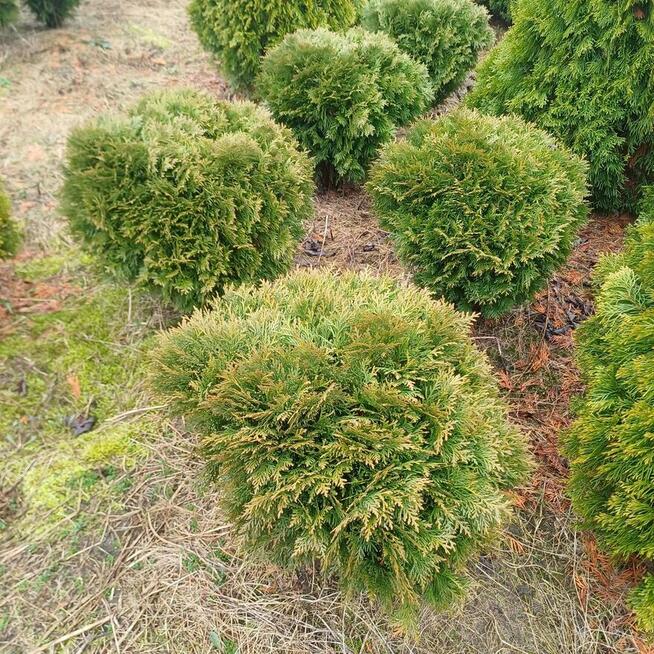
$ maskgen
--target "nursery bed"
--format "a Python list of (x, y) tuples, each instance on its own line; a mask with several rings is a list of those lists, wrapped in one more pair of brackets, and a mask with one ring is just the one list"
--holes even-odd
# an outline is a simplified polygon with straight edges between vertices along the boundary
[[(516, 496), (517, 514), (497, 545), (470, 565), (471, 587), (466, 601), (444, 615), (425, 609), (418, 637), (407, 638), (367, 601), (342, 598), (335, 586), (320, 583), (311, 569), (298, 576), (243, 557), (215, 503), (215, 490), (204, 485), (192, 434), (160, 417), (142, 379), (142, 355), (155, 332), (176, 318), (142, 293), (102, 282), (67, 234), (56, 211), (63, 150), (69, 129), (93, 114), (127, 104), (148, 89), (188, 85), (230, 98), (230, 92), (187, 27), (185, 0), (88, 0), (65, 29), (47, 32), (30, 23), (27, 16), (0, 38), (0, 169), (26, 234), (23, 253), (0, 270), (0, 436), (0, 652), (109, 652), (340, 653), (541, 654), (643, 653), (650, 651), (634, 632), (623, 597), (642, 569), (616, 569), (585, 533), (577, 532), (564, 493), (566, 464), (557, 451), (557, 437), (570, 420), (570, 402), (582, 388), (572, 355), (574, 329), (593, 311), (590, 275), (601, 253), (619, 250), (627, 216), (594, 216), (580, 235), (571, 259), (533, 303), (498, 321), (478, 321), (473, 337), (492, 359), (513, 417), (528, 433), (538, 464), (532, 483)], [(378, 227), (360, 190), (348, 188), (318, 196), (316, 214), (295, 257), (297, 266), (369, 269), (408, 279), (385, 232)], [(72, 427), (94, 419), (93, 430), (75, 437)]]

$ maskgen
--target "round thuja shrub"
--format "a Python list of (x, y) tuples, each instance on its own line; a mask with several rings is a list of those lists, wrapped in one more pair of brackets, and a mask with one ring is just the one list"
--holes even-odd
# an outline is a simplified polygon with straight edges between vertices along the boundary
[[(604, 258), (598, 268), (597, 279), (600, 284), (595, 315), (584, 323), (576, 333), (578, 363), (586, 383), (586, 393), (576, 408), (577, 419), (563, 438), (564, 452), (570, 459), (569, 494), (585, 528), (594, 530), (600, 543), (609, 553), (625, 558), (636, 555), (654, 563), (654, 392), (654, 212), (645, 212), (627, 234), (625, 253)], [(654, 584), (650, 577), (632, 596), (632, 605), (644, 628), (654, 629)]]
[(508, 514), (509, 499), (505, 491), (523, 479), (527, 466), (522, 436), (509, 424), (486, 358), (474, 345), (469, 335), (471, 317), (415, 288), (400, 288), (393, 279), (351, 274), (340, 276), (302, 270), (275, 283), (228, 291), (209, 312), (199, 313), (162, 337), (153, 355), (153, 385), (174, 412), (186, 416), (201, 436), (201, 447), (229, 518), (250, 547), (284, 565), (300, 565), (319, 560), (325, 573), (337, 572), (346, 590), (362, 590), (407, 617), (422, 599), (441, 606), (448, 603), (463, 590), (463, 566), (470, 555), (496, 532)]
[(517, 114), (545, 129), (589, 161), (593, 202), (598, 209), (610, 211), (633, 207), (639, 184), (654, 180), (654, 78), (654, 4), (640, 0), (592, 0), (540, 0), (513, 3), (513, 27), (479, 67), (476, 86), (466, 100), (469, 105), (491, 114)]
[(323, 26), (337, 30), (345, 29), (353, 25), (357, 18), (358, 0), (250, 0), (192, 0), (189, 9), (192, 24), (203, 46), (218, 58), (225, 74), (236, 87), (250, 86), (259, 68), (261, 58), (267, 49), (279, 42), (287, 34), (300, 29), (310, 29)]
[(16, 0), (0, 0), (0, 28), (5, 27), (15, 22), (18, 18), (19, 8)]
[(460, 110), (437, 119), (421, 121), (410, 130), (406, 140), (389, 145), (371, 171), (367, 187), (383, 227), (392, 233), (400, 259), (412, 268), (417, 282), (462, 308), (479, 312), (488, 317), (495, 317), (530, 299), (568, 257), (577, 231), (587, 218), (585, 163), (545, 133), (514, 117), (500, 118), (490, 117), (466, 110)]
[(160, 291), (166, 299), (184, 311), (223, 291), (224, 286), (275, 277), (289, 268), (306, 219), (312, 215), (313, 171), (308, 157), (297, 149), (296, 142), (288, 130), (275, 124), (267, 112), (253, 104), (218, 101), (207, 95), (186, 89), (150, 94), (129, 110), (125, 117), (103, 117), (73, 131), (68, 143), (61, 209), (70, 222), (73, 231), (114, 272)]
[(6, 258), (16, 255), (20, 241), (20, 234), (17, 226), (11, 217), (11, 203), (7, 194), (1, 181), (0, 182), (0, 259)]
[(288, 36), (265, 56), (257, 83), (258, 90), (276, 118), (291, 128), (302, 145), (314, 155), (321, 180), (326, 184), (343, 180), (360, 181), (381, 145), (392, 139), (397, 128), (412, 120), (426, 109), (433, 96), (426, 67), (402, 52), (387, 35), (354, 28), (343, 35), (322, 29), (297, 32)]
[(387, 33), (404, 52), (427, 66), (435, 95), (434, 102), (440, 102), (460, 86), (467, 74), (475, 65), (481, 51), (494, 43), (494, 33), (489, 25), (487, 12), (471, 0), (370, 0), (364, 11), (362, 23), (367, 30)]
[(62, 26), (64, 22), (76, 9), (80, 3), (80, 0), (25, 0), (27, 5), (37, 19), (49, 28), (57, 28)]

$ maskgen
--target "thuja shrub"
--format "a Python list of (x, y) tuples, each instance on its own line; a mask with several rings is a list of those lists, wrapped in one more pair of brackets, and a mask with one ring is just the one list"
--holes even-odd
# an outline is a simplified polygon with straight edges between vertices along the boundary
[(467, 74), (475, 65), (481, 51), (494, 43), (494, 31), (489, 27), (487, 11), (470, 0), (370, 0), (363, 13), (362, 24), (367, 30), (385, 32), (397, 43), (401, 50), (424, 64), (428, 69), (435, 94), (434, 101), (439, 102), (460, 86)]
[(161, 292), (165, 299), (184, 311), (223, 291), (223, 286), (275, 277), (288, 269), (303, 231), (303, 221), (312, 215), (313, 171), (308, 157), (299, 151), (290, 131), (275, 124), (267, 112), (253, 104), (223, 102), (189, 89), (150, 94), (129, 110), (125, 117), (103, 117), (73, 132), (68, 142), (61, 208), (73, 230), (112, 272)]
[[(639, 222), (628, 234), (625, 253), (603, 259), (598, 270), (600, 285), (596, 314), (582, 325), (577, 332), (577, 358), (587, 385), (586, 394), (577, 409), (577, 419), (563, 438), (564, 451), (570, 460), (569, 492), (575, 510), (581, 517), (583, 526), (594, 530), (601, 544), (611, 553), (621, 557), (636, 555), (654, 561), (654, 425), (654, 213), (644, 213)], [(644, 627), (654, 628), (654, 589), (651, 578), (631, 599)]]
[(49, 28), (57, 28), (62, 26), (64, 22), (76, 9), (80, 3), (80, 0), (25, 0), (26, 4), (37, 19)]
[(300, 142), (315, 157), (319, 175), (325, 184), (342, 180), (360, 181), (381, 145), (391, 139), (398, 127), (412, 120), (426, 109), (433, 96), (426, 67), (402, 52), (388, 36), (355, 28), (344, 34), (338, 34), (324, 29), (299, 31), (288, 36), (265, 55), (256, 87), (276, 118), (291, 128)]
[(511, 0), (478, 0), (480, 4), (485, 5), (492, 14), (497, 17), (508, 23), (511, 23)]
[(191, 23), (204, 47), (218, 58), (227, 77), (238, 87), (247, 87), (251, 85), (258, 70), (261, 58), (265, 51), (277, 43), (287, 34), (299, 29), (310, 29), (324, 26), (338, 31), (352, 26), (357, 18), (357, 1), (350, 0), (192, 0), (189, 8)]
[(11, 202), (5, 190), (1, 180), (0, 181), (0, 259), (11, 257), (16, 254), (20, 241), (20, 236), (18, 228), (16, 224), (11, 217)]
[(229, 518), (249, 547), (284, 565), (300, 565), (319, 560), (325, 573), (338, 573), (345, 589), (366, 592), (406, 619), (423, 599), (440, 606), (448, 603), (463, 590), (463, 564), (503, 523), (510, 505), (505, 491), (523, 479), (527, 466), (522, 436), (509, 424), (486, 358), (474, 346), (469, 336), (471, 318), (415, 288), (401, 288), (390, 278), (299, 271), (273, 284), (228, 291), (210, 312), (199, 313), (162, 337), (153, 355), (153, 384), (174, 412), (186, 416), (201, 435), (201, 447)]
[(635, 613), (640, 629), (650, 634), (654, 634), (654, 575), (650, 574), (645, 577), (642, 583), (631, 592), (629, 598), (629, 606)]
[(396, 243), (399, 257), (413, 270), (418, 283), (463, 308), (494, 317), (531, 298), (568, 257), (577, 229), (586, 221), (587, 211), (584, 202), (586, 192), (585, 163), (544, 132), (515, 117), (489, 117), (467, 110), (459, 110), (438, 119), (421, 121), (410, 130), (406, 140), (388, 145), (371, 171), (367, 189), (372, 197), (374, 210), (384, 228), (390, 231)]
[(19, 11), (18, 5), (16, 0), (0, 0), (0, 28), (6, 27), (16, 21)]
[(493, 114), (517, 113), (553, 134), (590, 162), (590, 179), (595, 207), (602, 210), (618, 210), (632, 205), (636, 187), (643, 181), (654, 179), (654, 78), (650, 73), (654, 65), (654, 16), (652, 2), (601, 0), (544, 0), (536, 2), (516, 2), (513, 11), (514, 26), (479, 68), (476, 87), (467, 99), (469, 105)]

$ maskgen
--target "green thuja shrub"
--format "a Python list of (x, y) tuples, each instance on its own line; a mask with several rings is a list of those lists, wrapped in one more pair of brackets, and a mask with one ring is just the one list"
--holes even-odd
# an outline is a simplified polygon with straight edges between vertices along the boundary
[(357, 0), (192, 0), (189, 9), (192, 25), (204, 47), (217, 56), (225, 73), (236, 86), (245, 87), (251, 85), (258, 70), (261, 58), (265, 51), (280, 41), (286, 34), (305, 28), (328, 27), (337, 30), (344, 29), (354, 24), (357, 17)]
[(617, 210), (631, 205), (635, 186), (642, 181), (654, 179), (654, 75), (654, 7), (651, 1), (633, 0), (540, 0), (515, 3), (513, 10), (514, 26), (479, 68), (476, 87), (467, 99), (469, 105), (491, 114), (518, 114), (554, 135), (590, 162), (590, 178), (595, 206), (603, 210)]
[(68, 143), (61, 208), (73, 230), (90, 250), (95, 252), (111, 271), (160, 291), (166, 299), (184, 310), (202, 304), (225, 286), (278, 276), (289, 268), (306, 219), (312, 215), (313, 173), (309, 159), (298, 150), (290, 131), (275, 124), (267, 112), (253, 104), (223, 102), (189, 89), (150, 94), (122, 117), (103, 117), (73, 132)]
[(654, 575), (648, 574), (640, 585), (631, 592), (629, 598), (629, 605), (636, 615), (637, 623), (640, 629), (654, 635)]
[(474, 67), (481, 51), (494, 43), (494, 34), (488, 23), (488, 13), (470, 0), (370, 0), (364, 11), (362, 23), (366, 29), (387, 34), (397, 43), (401, 50), (427, 66), (435, 95), (434, 102), (440, 102), (460, 86), (470, 69)]
[(0, 0), (0, 28), (6, 27), (16, 21), (19, 12), (19, 8), (16, 0)]
[(492, 14), (497, 17), (508, 23), (511, 23), (511, 0), (478, 0), (480, 4), (485, 5)]
[(320, 559), (324, 573), (337, 572), (346, 590), (365, 591), (407, 619), (423, 599), (438, 605), (447, 604), (462, 591), (465, 560), (495, 533), (506, 517), (510, 502), (505, 492), (521, 480), (527, 469), (523, 440), (508, 421), (487, 361), (469, 337), (471, 319), (416, 288), (400, 288), (392, 278), (300, 271), (275, 283), (228, 291), (210, 312), (199, 313), (162, 337), (153, 357), (153, 385), (174, 412), (186, 416), (201, 436), (201, 448), (230, 519), (249, 547), (284, 565), (302, 565)]
[(300, 142), (315, 158), (322, 181), (326, 183), (343, 180), (359, 181), (382, 144), (392, 139), (396, 129), (419, 115), (431, 103), (432, 91), (426, 67), (400, 51), (397, 45), (386, 35), (355, 28), (342, 35), (322, 29), (297, 32), (288, 36), (265, 56), (257, 82), (258, 89), (276, 118), (291, 128)]
[(73, 13), (80, 3), (80, 0), (25, 0), (27, 5), (37, 19), (49, 28), (56, 28), (61, 27), (66, 19)]
[(17, 226), (11, 217), (11, 204), (8, 196), (1, 181), (0, 182), (0, 259), (11, 257), (16, 254), (20, 241), (20, 234)]
[(467, 110), (459, 110), (438, 119), (418, 122), (409, 132), (406, 140), (388, 145), (371, 171), (367, 188), (372, 197), (374, 210), (384, 227), (392, 233), (400, 259), (412, 268), (417, 282), (460, 307), (494, 317), (531, 298), (567, 258), (578, 228), (585, 222), (587, 211), (584, 202), (586, 187), (584, 162), (543, 132), (515, 117), (495, 118)]
[[(564, 453), (570, 458), (569, 492), (575, 510), (581, 516), (584, 527), (594, 530), (601, 544), (610, 552), (620, 557), (635, 555), (654, 561), (654, 228), (654, 213), (644, 211), (640, 220), (628, 233), (625, 253), (604, 258), (598, 269), (599, 290), (596, 315), (584, 323), (577, 332), (577, 359), (587, 384), (586, 394), (577, 409), (577, 419), (563, 438)], [(654, 590), (651, 578), (632, 596), (632, 604), (645, 627), (654, 627)]]

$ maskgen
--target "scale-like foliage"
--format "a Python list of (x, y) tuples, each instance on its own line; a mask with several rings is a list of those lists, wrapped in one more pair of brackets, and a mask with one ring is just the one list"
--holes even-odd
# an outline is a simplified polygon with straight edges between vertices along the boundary
[(477, 85), (466, 101), (469, 105), (492, 114), (515, 113), (547, 130), (590, 161), (590, 180), (596, 207), (603, 210), (616, 210), (632, 204), (635, 184), (654, 177), (654, 78), (654, 7), (651, 0), (539, 0), (514, 3), (513, 12), (514, 26), (479, 68)]
[(654, 575), (648, 574), (642, 583), (630, 593), (629, 601), (629, 605), (636, 615), (638, 621), (638, 625), (643, 631), (654, 634)]
[(481, 51), (491, 45), (495, 35), (489, 25), (487, 12), (471, 0), (370, 0), (363, 13), (362, 24), (368, 30), (386, 33), (397, 43), (400, 49), (427, 67), (435, 94), (434, 100), (437, 104), (459, 87), (468, 73), (475, 65)]
[(416, 288), (401, 289), (394, 280), (349, 273), (341, 276), (303, 270), (275, 283), (228, 291), (210, 312), (200, 313), (163, 336), (153, 355), (154, 385), (173, 410), (188, 417), (202, 436), (201, 445), (230, 519), (251, 547), (288, 566), (321, 560), (325, 572), (336, 571), (347, 590), (363, 590), (408, 617), (422, 598), (439, 605), (448, 603), (463, 589), (462, 566), (471, 553), (493, 535), (506, 517), (510, 502), (504, 492), (523, 478), (527, 467), (522, 436), (509, 424), (488, 364), (469, 338), (470, 318)]
[(223, 102), (189, 89), (150, 94), (131, 109), (126, 117), (103, 117), (73, 132), (68, 144), (62, 208), (74, 231), (92, 251), (97, 252), (109, 269), (161, 291), (164, 297), (184, 310), (204, 303), (226, 285), (277, 277), (289, 268), (306, 219), (312, 215), (313, 173), (309, 158), (299, 151), (290, 131), (275, 124), (267, 112), (253, 104)]
[(486, 6), (492, 14), (508, 23), (511, 23), (511, 0), (477, 0), (482, 4)]
[(2, 183), (0, 180), (0, 259), (10, 257), (16, 254), (20, 240), (20, 234), (17, 226), (11, 217), (11, 205), (10, 200), (6, 193)]
[[(639, 221), (628, 233), (625, 253), (604, 258), (598, 269), (600, 284), (596, 315), (584, 323), (577, 333), (577, 351), (579, 364), (587, 383), (586, 395), (578, 408), (578, 418), (564, 437), (564, 450), (570, 461), (569, 492), (575, 509), (586, 527), (595, 530), (601, 543), (612, 553), (624, 557), (636, 554), (654, 560), (654, 213), (650, 196)], [(649, 611), (651, 626), (654, 603), (647, 605), (653, 594), (652, 581), (634, 600), (643, 616)]]
[(300, 29), (326, 27), (338, 30), (353, 25), (357, 17), (357, 3), (353, 0), (192, 0), (189, 9), (192, 25), (204, 47), (217, 56), (226, 75), (237, 87), (248, 87), (252, 83), (259, 68), (261, 58), (267, 49), (279, 42), (287, 34)]
[(460, 307), (494, 317), (531, 298), (568, 256), (577, 231), (588, 215), (583, 199), (586, 192), (585, 163), (544, 132), (515, 117), (495, 118), (464, 109), (437, 119), (420, 121), (410, 130), (406, 140), (389, 145), (372, 169), (367, 187), (382, 225), (391, 232), (396, 242), (399, 257), (413, 269), (417, 282)]
[(388, 36), (355, 28), (344, 34), (338, 34), (324, 29), (299, 31), (288, 36), (265, 56), (257, 82), (258, 89), (276, 118), (291, 128), (299, 140), (315, 157), (322, 180), (327, 184), (344, 179), (358, 181), (364, 177), (368, 166), (382, 144), (391, 140), (397, 128), (419, 115), (431, 103), (432, 91), (426, 68), (401, 51)]
[(73, 13), (80, 3), (80, 0), (26, 0), (26, 4), (38, 20), (44, 24), (49, 28), (56, 28), (61, 27), (66, 19)]
[(6, 27), (16, 21), (19, 11), (17, 0), (0, 0), (0, 28)]

